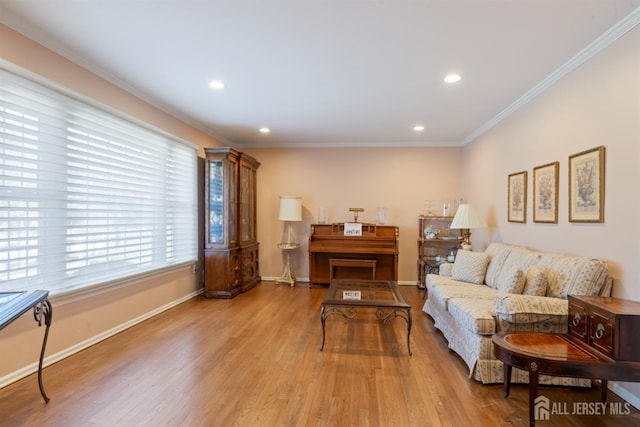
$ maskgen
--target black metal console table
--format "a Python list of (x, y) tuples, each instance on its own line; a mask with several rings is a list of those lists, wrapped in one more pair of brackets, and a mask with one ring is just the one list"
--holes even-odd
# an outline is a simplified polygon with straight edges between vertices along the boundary
[(33, 309), (34, 318), (40, 327), (44, 321), (46, 327), (39, 360), (38, 375), (38, 381), (41, 394), (44, 400), (48, 403), (50, 399), (45, 393), (42, 381), (42, 376), (43, 360), (50, 326), (52, 319), (52, 307), (48, 298), (49, 292), (44, 290), (38, 290), (27, 292), (0, 292), (0, 331), (20, 317), (29, 310)]

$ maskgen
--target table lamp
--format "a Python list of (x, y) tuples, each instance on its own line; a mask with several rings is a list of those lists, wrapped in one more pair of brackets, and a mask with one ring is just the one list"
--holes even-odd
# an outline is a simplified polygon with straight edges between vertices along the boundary
[(297, 221), (302, 221), (302, 201), (300, 196), (280, 196), (279, 203), (279, 210), (278, 219), (285, 222), (286, 242), (277, 245), (280, 249), (285, 250), (287, 254), (287, 261), (282, 276), (276, 280), (276, 283), (287, 283), (294, 287), (295, 279), (291, 272), (290, 255), (289, 251), (295, 249), (299, 248), (300, 245), (292, 242), (291, 233), (292, 222)]
[(458, 208), (450, 226), (451, 229), (462, 229), (464, 240), (462, 243), (462, 249), (472, 251), (472, 245), (470, 239), (471, 232), (470, 229), (477, 228), (486, 228), (487, 224), (485, 220), (477, 206), (473, 204), (461, 204)]

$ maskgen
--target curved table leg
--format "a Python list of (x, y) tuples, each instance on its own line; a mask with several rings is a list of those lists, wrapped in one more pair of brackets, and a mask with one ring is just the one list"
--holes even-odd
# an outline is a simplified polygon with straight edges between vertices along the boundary
[(503, 362), (504, 372), (504, 388), (503, 397), (508, 397), (510, 393), (511, 377), (512, 370), (512, 366), (508, 364)]
[(535, 426), (535, 401), (537, 397), (538, 393), (538, 386), (539, 376), (538, 367), (536, 362), (532, 362), (530, 365), (529, 374), (529, 426)]
[(38, 381), (40, 392), (46, 404), (51, 400), (47, 395), (44, 389), (42, 378), (43, 361), (50, 327), (52, 322), (52, 307), (49, 300), (46, 299), (34, 307), (34, 317), (40, 327), (44, 317), (45, 328), (45, 332), (39, 360), (38, 375)]
[(406, 321), (407, 325), (407, 347), (408, 353), (411, 357), (412, 353), (410, 346), (410, 335), (412, 327), (412, 317), (410, 308), (406, 309), (405, 308), (397, 309), (393, 309), (390, 314), (384, 316), (384, 309), (380, 308), (376, 311), (376, 315), (378, 318), (383, 320), (385, 325), (393, 318), (400, 317)]

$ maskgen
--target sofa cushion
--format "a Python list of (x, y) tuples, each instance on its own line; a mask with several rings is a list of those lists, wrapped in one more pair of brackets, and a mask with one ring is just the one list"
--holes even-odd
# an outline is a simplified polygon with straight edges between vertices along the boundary
[(525, 274), (519, 266), (514, 265), (508, 268), (505, 274), (501, 274), (498, 283), (498, 294), (505, 294), (509, 293), (516, 294), (522, 294), (526, 281)]
[(445, 281), (437, 280), (428, 288), (428, 299), (432, 300), (433, 305), (438, 307), (443, 310), (448, 310), (448, 301), (453, 298), (485, 299), (493, 301), (497, 294), (497, 290), (488, 287), (484, 285), (477, 285), (451, 280), (453, 279), (447, 277)]
[(498, 285), (497, 279), (498, 273), (502, 270), (507, 258), (511, 251), (512, 245), (508, 245), (503, 243), (497, 243), (493, 242), (487, 247), (485, 251), (489, 256), (490, 260), (485, 276), (485, 284), (493, 288), (497, 289)]
[(447, 286), (458, 286), (460, 287), (471, 286), (470, 284), (458, 281), (455, 280), (448, 276), (444, 276), (435, 274), (429, 274), (426, 276), (425, 283), (428, 291), (431, 292), (436, 288)]
[[(431, 301), (432, 305), (437, 306), (439, 310), (446, 311), (446, 300), (440, 298), (440, 294), (441, 290), (461, 288), (461, 289), (475, 285), (465, 283), (454, 280), (450, 277), (433, 274), (428, 274), (425, 279), (425, 283), (427, 290), (427, 300)], [(466, 291), (461, 290), (460, 293), (464, 295)]]
[(547, 278), (548, 282), (547, 296), (566, 299), (568, 295), (598, 295), (601, 289), (605, 284), (608, 274), (608, 270), (606, 264), (603, 260), (591, 259), (586, 257), (546, 253), (542, 255), (538, 266), (543, 269)]
[(526, 273), (526, 283), (522, 294), (526, 295), (541, 296), (545, 296), (547, 291), (548, 285), (548, 281), (545, 274), (543, 270), (537, 266), (531, 266)]
[(452, 279), (475, 284), (483, 284), (485, 274), (489, 260), (489, 255), (483, 252), (458, 251), (453, 267), (451, 275)]
[(496, 331), (496, 325), (493, 307), (494, 303), (492, 299), (458, 298), (451, 298), (448, 303), (448, 311), (462, 327), (472, 332), (483, 335), (493, 335)]
[(513, 323), (534, 323), (543, 321), (556, 320), (563, 324), (567, 324), (568, 305), (568, 301), (564, 299), (525, 295), (508, 294), (497, 296), (494, 302), (495, 313), (497, 318)]

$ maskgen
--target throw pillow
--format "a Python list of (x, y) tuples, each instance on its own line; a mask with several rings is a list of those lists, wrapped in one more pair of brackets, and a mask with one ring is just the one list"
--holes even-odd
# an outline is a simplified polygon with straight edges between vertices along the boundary
[(507, 274), (502, 274), (498, 283), (498, 294), (522, 294), (523, 290), (525, 286), (526, 280), (525, 274), (519, 266), (511, 266), (505, 273)]
[(479, 284), (483, 283), (485, 274), (489, 261), (489, 255), (483, 252), (476, 252), (461, 250), (459, 250), (452, 268), (451, 277), (452, 279), (470, 283)]
[(548, 281), (546, 276), (541, 268), (537, 266), (532, 266), (527, 270), (526, 277), (526, 283), (524, 289), (522, 293), (526, 295), (541, 296), (545, 296), (548, 286)]

